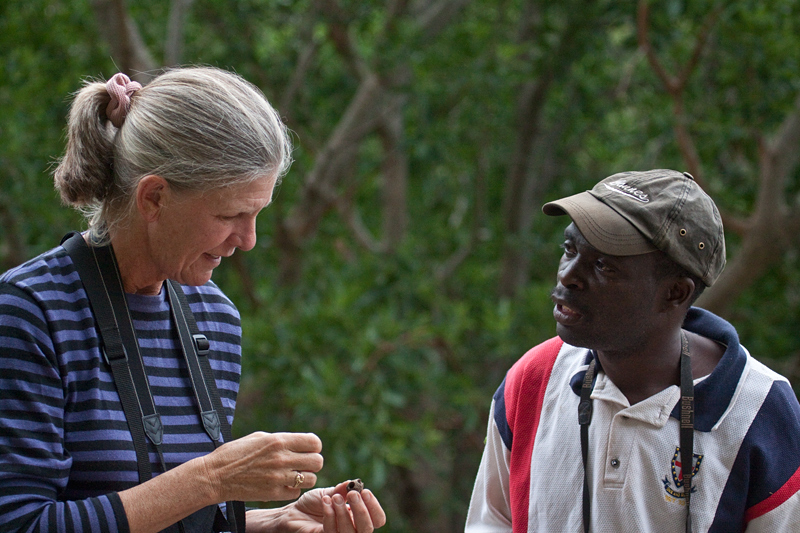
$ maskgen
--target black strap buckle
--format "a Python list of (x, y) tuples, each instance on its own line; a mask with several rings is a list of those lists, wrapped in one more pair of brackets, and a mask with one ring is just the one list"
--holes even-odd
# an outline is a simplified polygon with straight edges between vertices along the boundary
[(128, 361), (128, 356), (127, 351), (124, 346), (125, 345), (120, 345), (121, 350), (116, 357), (109, 357), (105, 344), (101, 345), (101, 352), (103, 359), (107, 365), (111, 366), (111, 362), (121, 360)]
[(198, 355), (203, 355), (208, 356), (210, 348), (210, 344), (206, 336), (202, 334), (194, 334), (192, 337)]

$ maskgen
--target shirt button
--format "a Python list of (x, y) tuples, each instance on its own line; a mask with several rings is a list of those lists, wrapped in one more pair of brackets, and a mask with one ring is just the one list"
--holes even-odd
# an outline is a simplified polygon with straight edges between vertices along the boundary
[(614, 468), (618, 468), (620, 465), (620, 460), (617, 458), (613, 458), (612, 460), (611, 458), (610, 465)]

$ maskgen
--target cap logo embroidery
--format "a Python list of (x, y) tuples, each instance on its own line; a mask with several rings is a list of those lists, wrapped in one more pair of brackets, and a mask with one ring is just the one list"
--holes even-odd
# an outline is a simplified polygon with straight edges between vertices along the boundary
[(645, 203), (649, 203), (649, 195), (635, 187), (628, 185), (625, 180), (620, 179), (609, 183), (604, 184), (607, 189), (617, 192), (636, 200)]

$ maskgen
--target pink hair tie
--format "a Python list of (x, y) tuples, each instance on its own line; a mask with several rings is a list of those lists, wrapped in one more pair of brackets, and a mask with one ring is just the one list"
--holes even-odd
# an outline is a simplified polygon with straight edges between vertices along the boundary
[(106, 90), (112, 98), (106, 109), (106, 114), (108, 118), (116, 128), (120, 128), (124, 122), (130, 107), (132, 94), (143, 87), (137, 81), (131, 81), (129, 77), (121, 73), (117, 73), (106, 83)]

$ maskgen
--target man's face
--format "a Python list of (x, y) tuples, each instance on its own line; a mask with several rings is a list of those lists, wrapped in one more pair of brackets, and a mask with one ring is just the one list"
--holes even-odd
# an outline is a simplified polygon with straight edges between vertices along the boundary
[(655, 270), (656, 252), (633, 256), (615, 256), (604, 254), (590, 245), (572, 222), (564, 232), (564, 252), (559, 264), (556, 286), (552, 293), (558, 335), (566, 342), (575, 346), (590, 348), (601, 352), (618, 351), (635, 351), (644, 346), (651, 333), (661, 327), (658, 296), (660, 284)]

